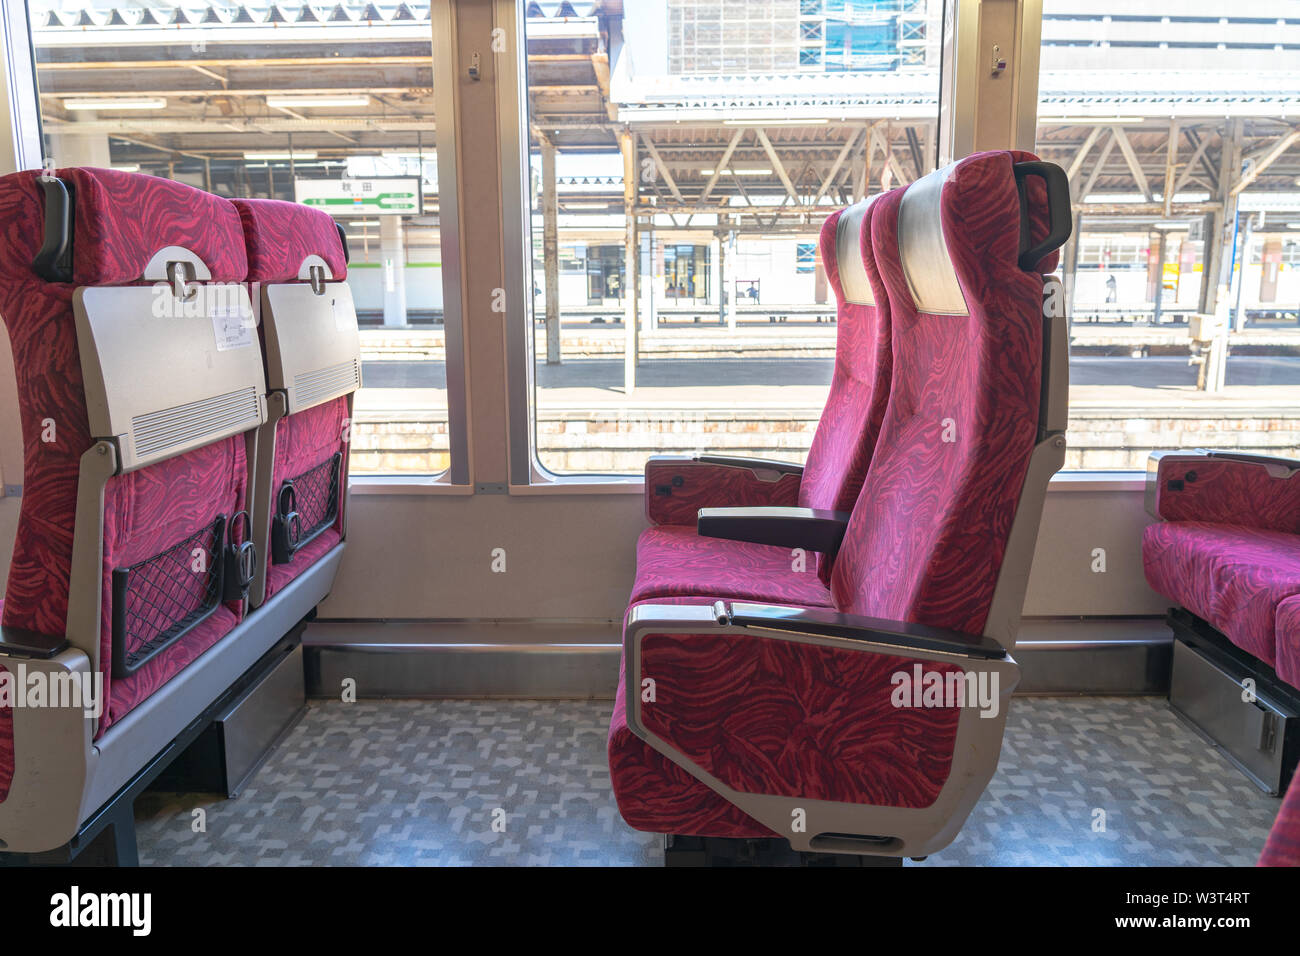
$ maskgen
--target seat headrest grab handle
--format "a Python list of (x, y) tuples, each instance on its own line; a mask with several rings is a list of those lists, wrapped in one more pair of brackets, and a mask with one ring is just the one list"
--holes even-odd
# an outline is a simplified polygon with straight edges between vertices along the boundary
[(347, 234), (342, 224), (335, 222), (343, 252), (345, 264), (350, 264), (350, 255), (348, 245)]
[(69, 283), (73, 281), (72, 255), (73, 235), (73, 212), (74, 200), (72, 187), (54, 176), (43, 176), (38, 179), (43, 189), (45, 201), (43, 243), (32, 262), (33, 271), (41, 278), (49, 282)]
[[(1018, 262), (1021, 269), (1033, 272), (1044, 257), (1062, 246), (1071, 236), (1073, 225), (1072, 204), (1068, 177), (1061, 167), (1053, 163), (1042, 161), (1028, 161), (1013, 164), (1013, 169), (1020, 200), (1020, 252)], [(1046, 186), (1049, 217), (1049, 234), (1040, 242), (1031, 246), (1029, 205), (1024, 181), (1031, 176), (1036, 176), (1044, 180)]]

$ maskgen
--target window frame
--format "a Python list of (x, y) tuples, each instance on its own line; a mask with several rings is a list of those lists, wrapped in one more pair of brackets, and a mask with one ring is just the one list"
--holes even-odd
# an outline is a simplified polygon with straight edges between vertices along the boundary
[[(461, 264), (459, 199), (456, 187), (459, 173), (454, 119), (455, 51), (452, 39), (452, 0), (430, 0), (431, 64), (434, 81), (433, 101), (439, 184), (439, 229), (442, 265), (443, 321), (447, 403), (448, 467), (438, 473), (349, 475), (348, 489), (355, 494), (430, 493), (465, 494), (470, 480), (466, 375)], [(40, 167), (43, 158), (44, 136), (29, 2), (23, 0), (20, 18), (17, 4), (5, 4), (0, 36), (4, 61), (3, 104), (0, 108), (0, 123), (7, 123), (10, 136), (0, 144), (0, 166), (5, 171)]]
[[(548, 470), (537, 456), (532, 296), (508, 295), (506, 352), (510, 495), (585, 494), (644, 494), (643, 475), (559, 474)], [(521, 215), (505, 217), (503, 241), (507, 262), (508, 288), (531, 289), (532, 251), (527, 130), (527, 42), (524, 11), (517, 6), (512, 14), (522, 41), (516, 45), (515, 70), (501, 70), (498, 119), (505, 209), (517, 208)], [(1018, 136), (1033, 136), (1037, 125), (1038, 50), (1041, 43), (1042, 0), (1021, 0), (1021, 56), (1011, 126)], [(977, 49), (979, 0), (947, 0), (942, 23), (944, 53), (960, 47), (969, 56)], [(1051, 484), (1059, 491), (1138, 490), (1146, 478), (1141, 470), (1108, 472), (1076, 471), (1058, 473)], [(940, 67), (940, 140), (946, 123), (954, 125), (957, 138), (975, 136), (974, 117), (957, 117), (942, 107), (952, 103), (964, 76), (944, 62)], [(509, 272), (516, 263), (522, 273), (515, 278)], [(495, 0), (499, 8), (515, 6), (504, 0)], [(960, 36), (948, 37), (949, 30), (960, 30)]]

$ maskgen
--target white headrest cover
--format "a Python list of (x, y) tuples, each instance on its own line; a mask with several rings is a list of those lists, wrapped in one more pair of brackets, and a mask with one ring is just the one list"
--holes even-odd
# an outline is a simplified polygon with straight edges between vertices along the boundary
[(953, 267), (943, 233), (941, 198), (943, 187), (956, 164), (951, 164), (918, 180), (907, 187), (899, 206), (898, 237), (900, 261), (915, 305), (919, 312), (946, 315), (969, 315), (969, 310)]
[(838, 220), (835, 245), (838, 273), (842, 292), (846, 301), (853, 304), (874, 305), (875, 299), (873, 290), (862, 260), (860, 236), (866, 210), (875, 197), (871, 197), (845, 209)]

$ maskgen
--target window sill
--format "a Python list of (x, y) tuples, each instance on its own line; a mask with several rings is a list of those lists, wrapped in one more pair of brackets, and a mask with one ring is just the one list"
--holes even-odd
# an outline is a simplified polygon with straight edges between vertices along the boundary
[(465, 496), (473, 494), (473, 485), (452, 484), (445, 474), (430, 476), (411, 475), (407, 476), (349, 476), (348, 487), (349, 493), (354, 496), (417, 495), (448, 495)]
[[(511, 495), (562, 495), (625, 494), (644, 495), (644, 479), (640, 476), (559, 476), (542, 480), (530, 485), (512, 485), (509, 490)], [(1049, 486), (1049, 493), (1091, 492), (1132, 493), (1145, 491), (1146, 473), (1137, 471), (1113, 472), (1094, 472), (1076, 471), (1060, 473), (1053, 478)]]
[[(557, 476), (528, 485), (511, 485), (508, 493), (513, 496), (586, 495), (644, 495), (644, 482), (641, 476), (583, 476)], [(443, 476), (361, 476), (349, 479), (349, 492), (354, 495), (453, 495), (466, 496), (474, 494), (474, 486), (450, 484)], [(1074, 471), (1057, 474), (1049, 484), (1049, 493), (1137, 493), (1145, 490), (1146, 477), (1144, 472), (1095, 472)]]

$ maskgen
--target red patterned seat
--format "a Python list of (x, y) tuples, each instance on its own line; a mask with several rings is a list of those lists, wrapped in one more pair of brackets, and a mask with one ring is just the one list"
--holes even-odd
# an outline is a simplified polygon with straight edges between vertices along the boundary
[(1150, 524), (1143, 534), (1143, 559), (1146, 579), (1152, 589), (1181, 605), (1222, 631), (1233, 643), (1269, 665), (1276, 665), (1278, 646), (1276, 622), (1282, 600), (1300, 593), (1300, 535), (1249, 527), (1193, 521), (1178, 521)]
[[(264, 553), (268, 556), (264, 589), (253, 586), (253, 605), (266, 601), (340, 543), (343, 534), (352, 392), (359, 386), (359, 366), (355, 357), (356, 316), (350, 299), (317, 316), (288, 309), (277, 325), (275, 348), (265, 347), (272, 416), (264, 437), (273, 463), (269, 475), (267, 514), (253, 508)], [(259, 293), (269, 286), (311, 287), (313, 265), (318, 269), (320, 300), (338, 294), (347, 272), (346, 249), (333, 219), (322, 211), (299, 204), (275, 200), (239, 199), (233, 201), (241, 219), (249, 258), (248, 278)], [(324, 382), (325, 386), (290, 393), (276, 367), (281, 353), (304, 344), (318, 349), (319, 339), (341, 334), (349, 337), (353, 354), (343, 356), (340, 368), (298, 370), (297, 376)], [(302, 515), (301, 544), (287, 551), (278, 550), (270, 539), (287, 501), (286, 484), (294, 485), (294, 508)], [(262, 338), (265, 344), (271, 319), (269, 299), (263, 298)], [(277, 397), (293, 404), (277, 419)]]
[(692, 527), (666, 525), (647, 529), (637, 541), (637, 574), (630, 602), (635, 603), (659, 597), (723, 595), (773, 603), (788, 603), (804, 605), (830, 605), (830, 593), (817, 576), (813, 558), (793, 557), (789, 548), (703, 537)]
[[(230, 202), (173, 181), (112, 170), (74, 168), (46, 176), (28, 170), (0, 178), (0, 307), (13, 348), (24, 449), (24, 492), (1, 617), (7, 639), (67, 641), (104, 680), (105, 705), (92, 730), (97, 740), (229, 632), (245, 616), (243, 597), (221, 587), (228, 543), (238, 542), (238, 515), (246, 506), (248, 480), (244, 422), (255, 427), (260, 410), (260, 381), (232, 376), (246, 387), (212, 401), (187, 404), (147, 385), (136, 395), (131, 388), (154, 377), (165, 383), (186, 360), (186, 335), (227, 349), (223, 361), (234, 367), (256, 367), (256, 340), (239, 332), (242, 319), (222, 297), (244, 280), (247, 266), (238, 214)], [(39, 743), (7, 740), (0, 750), (0, 802), (12, 781), (14, 748), (22, 760)], [(109, 431), (106, 421), (134, 401), (154, 401), (158, 412), (111, 420), (117, 430)], [(186, 330), (180, 338), (152, 338), (141, 327), (156, 319), (159, 328)], [(0, 738), (13, 733), (13, 717), (0, 724)], [(126, 295), (134, 307), (111, 306)], [(28, 668), (76, 666), (65, 662)]]
[(1274, 667), (1279, 677), (1296, 687), (1300, 687), (1300, 594), (1279, 602), (1274, 631), (1276, 642), (1276, 649)]
[(1277, 818), (1270, 832), (1259, 861), (1260, 866), (1277, 866), (1300, 867), (1300, 774), (1296, 774), (1293, 778)]
[[(36, 275), (32, 267), (44, 230), (44, 204), (37, 172), (17, 173), (0, 180), (0, 219), (5, 225), (4, 243), (0, 243), (0, 306), (14, 351), (24, 443), (24, 494), (4, 608), (4, 626), (62, 635), (66, 627), (79, 461), (91, 444), (72, 299), (76, 287), (142, 285), (146, 265), (164, 246), (182, 246), (197, 254), (210, 269), (213, 282), (242, 281), (247, 267), (236, 210), (228, 201), (167, 180), (110, 170), (77, 168), (56, 172), (73, 190), (76, 205), (73, 272), (69, 282), (49, 282)], [(126, 680), (111, 677), (112, 570), (130, 566), (212, 524), (215, 516), (244, 510), (247, 479), (243, 436), (237, 436), (109, 479), (105, 491), (101, 668), (109, 691), (99, 735), (236, 624), (244, 611), (239, 604), (218, 608), (209, 618)]]
[(688, 459), (661, 456), (650, 459), (645, 470), (647, 515), (652, 524), (638, 544), (638, 575), (631, 594), (633, 603), (649, 597), (704, 593), (721, 586), (719, 593), (765, 600), (783, 592), (820, 604), (829, 604), (830, 557), (814, 553), (793, 556), (788, 549), (751, 545), (695, 535), (697, 513), (702, 507), (787, 505), (831, 511), (848, 511), (856, 498), (874, 448), (888, 391), (890, 368), (888, 309), (871, 250), (871, 204), (865, 203), (832, 214), (821, 227), (819, 253), (837, 302), (837, 338), (835, 364), (828, 396), (804, 467), (744, 459), (710, 456)]
[(1144, 529), (1143, 562), (1147, 582), (1153, 590), (1196, 615), (1236, 646), (1276, 670), (1277, 676), (1294, 687), (1300, 687), (1300, 626), (1300, 604), (1289, 600), (1300, 594), (1300, 461), (1210, 452), (1176, 452), (1153, 455), (1148, 472), (1148, 508), (1159, 521)]
[[(981, 153), (877, 199), (871, 207), (871, 244), (889, 305), (894, 373), (879, 436), (831, 572), (831, 607), (750, 605), (733, 590), (645, 600), (631, 607), (624, 628), (623, 672), (608, 740), (611, 777), (623, 819), (638, 829), (703, 837), (786, 837), (795, 849), (919, 856), (949, 843), (995, 768), (1006, 708), (1019, 671), (1004, 651), (1013, 646), (1047, 478), (1064, 462), (1064, 382), (1041, 389), (1045, 345), (1055, 364), (1065, 357), (1064, 319), (1044, 319), (1044, 274), (1054, 266), (1053, 250), (1068, 236), (1068, 198), (1062, 173), (1025, 153)], [(965, 700), (938, 700), (933, 706), (897, 692), (915, 670), (941, 686), (983, 681), (994, 702), (989, 713), (977, 716)], [(1031, 227), (1022, 233), (1022, 204)]]

